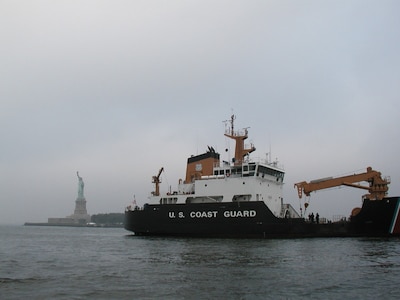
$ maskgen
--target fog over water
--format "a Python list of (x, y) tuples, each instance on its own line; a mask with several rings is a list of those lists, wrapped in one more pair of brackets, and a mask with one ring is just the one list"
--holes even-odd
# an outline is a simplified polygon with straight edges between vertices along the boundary
[[(293, 184), (300, 181), (365, 171), (368, 165), (392, 178), (389, 195), (400, 196), (400, 171), (398, 167), (400, 112), (400, 38), (400, 2), (358, 0), (344, 1), (174, 1), (98, 1), (2, 0), (0, 4), (1, 69), (0, 76), (0, 223), (7, 224), (47, 221), (47, 217), (64, 217), (73, 213), (77, 191), (77, 170), (84, 181), (88, 213), (123, 212), (135, 195), (138, 204), (144, 204), (153, 187), (151, 179), (163, 166), (161, 192), (173, 188), (184, 175), (187, 157), (207, 150), (208, 145), (213, 146), (225, 160), (229, 158), (224, 149), (234, 147), (224, 136), (224, 121), (236, 114), (236, 129), (249, 127), (249, 140), (258, 149), (250, 156), (265, 158), (267, 153), (282, 164), (286, 170), (284, 198), (298, 210), (299, 202)], [(334, 215), (349, 215), (352, 208), (359, 205), (363, 190), (343, 188), (313, 193), (309, 209), (329, 218)]]

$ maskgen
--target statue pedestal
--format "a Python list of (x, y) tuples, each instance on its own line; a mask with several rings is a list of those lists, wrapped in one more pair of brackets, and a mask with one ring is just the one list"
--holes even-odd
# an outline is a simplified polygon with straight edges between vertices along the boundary
[(90, 215), (87, 214), (86, 203), (86, 199), (83, 197), (78, 197), (75, 202), (75, 207), (74, 214), (69, 217), (75, 220), (75, 222), (76, 222), (80, 224), (85, 224), (90, 222)]

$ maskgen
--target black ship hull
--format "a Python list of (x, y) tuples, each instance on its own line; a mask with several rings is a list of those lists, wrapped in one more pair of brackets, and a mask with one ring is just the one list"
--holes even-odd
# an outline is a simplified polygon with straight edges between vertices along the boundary
[(247, 237), (280, 238), (323, 237), (377, 236), (381, 237), (392, 236), (400, 236), (400, 218), (399, 213), (400, 197), (391, 197), (378, 201), (364, 200), (363, 205), (359, 213), (348, 220), (319, 224), (300, 218), (276, 218), (263, 201), (219, 203), (212, 203), (157, 205), (145, 205), (143, 209), (126, 210), (125, 215), (125, 221), (124, 226), (126, 230), (131, 231), (136, 235), (181, 236), (200, 237)]

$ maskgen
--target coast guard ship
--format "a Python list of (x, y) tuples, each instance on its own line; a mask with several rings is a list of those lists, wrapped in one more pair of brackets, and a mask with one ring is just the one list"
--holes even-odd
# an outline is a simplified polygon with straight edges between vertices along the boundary
[(232, 115), (224, 135), (235, 141), (235, 154), (230, 162), (220, 161), (220, 154), (211, 146), (205, 153), (187, 158), (186, 177), (179, 180), (175, 190), (165, 193), (160, 193), (161, 176), (163, 168), (152, 178), (155, 188), (146, 204), (142, 208), (135, 205), (125, 208), (125, 229), (137, 235), (157, 235), (203, 237), (257, 237), (272, 238), (295, 237), (372, 236), (388, 236), (400, 234), (400, 221), (398, 216), (400, 201), (400, 197), (386, 198), (388, 180), (380, 178), (380, 173), (369, 168), (366, 173), (341, 178), (328, 178), (314, 182), (301, 182), (296, 185), (299, 197), (319, 189), (340, 185), (360, 186), (351, 182), (366, 181), (370, 184), (366, 188), (371, 192), (363, 201), (363, 207), (353, 210), (350, 218), (332, 222), (317, 222), (305, 218), (289, 204), (284, 202), (282, 192), (285, 172), (276, 162), (252, 160), (249, 155), (256, 150), (253, 144), (245, 145), (245, 141), (248, 137), (248, 129), (235, 130), (234, 125), (235, 116)]

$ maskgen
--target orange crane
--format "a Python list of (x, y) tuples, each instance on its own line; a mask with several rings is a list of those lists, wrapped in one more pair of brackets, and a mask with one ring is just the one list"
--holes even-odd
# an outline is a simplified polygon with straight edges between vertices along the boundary
[[(294, 185), (297, 189), (299, 198), (302, 198), (303, 192), (306, 196), (310, 196), (311, 192), (324, 189), (335, 187), (343, 185), (358, 188), (369, 190), (369, 194), (363, 196), (371, 200), (381, 200), (387, 195), (388, 189), (388, 184), (390, 184), (390, 178), (388, 177), (382, 178), (380, 172), (373, 170), (370, 166), (365, 173), (357, 174), (334, 178), (332, 177), (315, 180), (311, 181), (308, 183), (304, 181), (297, 183)], [(368, 182), (370, 186), (365, 186), (358, 184), (354, 184), (363, 181)]]
[(160, 177), (162, 172), (163, 172), (164, 168), (162, 167), (159, 171), (158, 175), (153, 176), (152, 179), (152, 183), (155, 183), (155, 191), (151, 193), (155, 196), (159, 196), (160, 194), (159, 189), (159, 185), (161, 182), (161, 181)]

